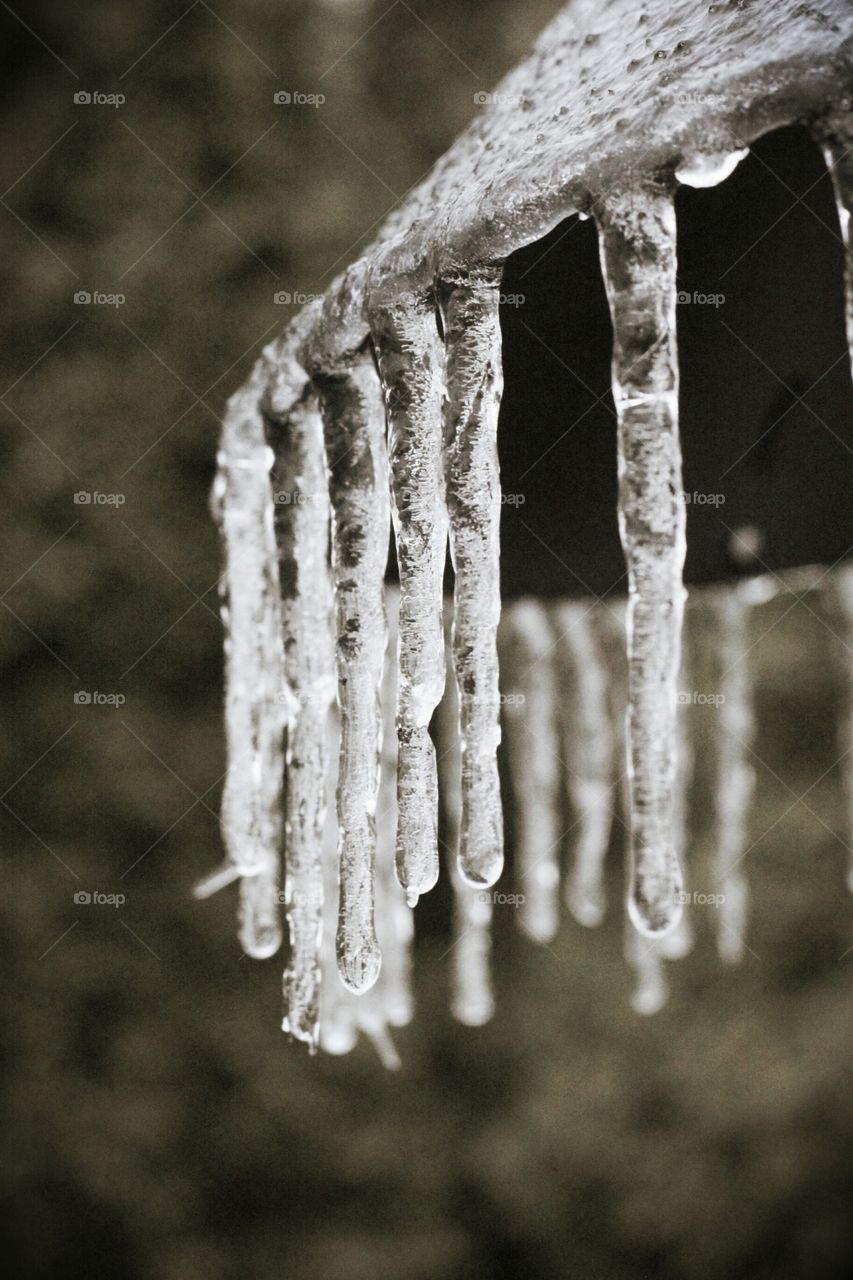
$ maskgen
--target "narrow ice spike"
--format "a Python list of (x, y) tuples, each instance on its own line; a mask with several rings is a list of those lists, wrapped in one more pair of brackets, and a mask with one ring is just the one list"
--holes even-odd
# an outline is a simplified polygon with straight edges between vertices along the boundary
[[(679, 699), (676, 716), (676, 769), (674, 789), (673, 820), (673, 845), (689, 885), (688, 849), (690, 845), (689, 828), (690, 816), (689, 793), (694, 767), (694, 756), (691, 737), (690, 704)], [(668, 960), (677, 960), (685, 957), (693, 950), (694, 936), (690, 910), (684, 910), (676, 926), (669, 932), (657, 939), (656, 946), (661, 957)], [(683, 690), (690, 684), (690, 674), (685, 654), (682, 658), (679, 680)]]
[(565, 886), (566, 903), (575, 919), (584, 926), (594, 927), (602, 923), (605, 914), (604, 865), (613, 820), (614, 796), (615, 737), (608, 699), (608, 678), (601, 642), (595, 623), (598, 608), (585, 603), (569, 602), (556, 606), (554, 622), (559, 638), (558, 652), (564, 685), (559, 697), (562, 752), (566, 767), (564, 777), (570, 810), (577, 825), (570, 835), (574, 842), (574, 861)]
[(337, 943), (338, 966), (343, 982), (354, 992), (365, 992), (376, 982), (382, 960), (374, 923), (375, 818), (379, 777), (381, 727), (379, 698), (386, 638), (384, 588), (390, 533), (384, 405), (373, 361), (365, 356), (343, 374), (315, 379), (321, 399), (332, 516), (332, 559), (336, 600), (338, 697), (342, 721), (337, 807), (339, 829), (340, 891)]
[(851, 224), (853, 217), (853, 113), (846, 111), (832, 116), (822, 123), (819, 130), (824, 156), (829, 169), (834, 189), (845, 253), (845, 265), (844, 270), (846, 332), (852, 370), (853, 366), (853, 228)]
[(225, 722), (227, 770), (222, 802), (222, 834), (228, 863), (242, 874), (271, 876), (280, 856), (284, 707), (279, 697), (283, 684), (283, 657), (270, 473), (272, 455), (266, 443), (260, 402), (263, 391), (260, 374), (230, 399), (224, 422), (214, 498), (222, 535), (225, 563), (222, 584), (225, 637)]
[(840, 715), (839, 744), (846, 815), (846, 839), (850, 852), (847, 873), (847, 883), (849, 890), (853, 893), (853, 668), (848, 650), (853, 650), (853, 565), (846, 563), (837, 568), (834, 575), (835, 592), (839, 608), (842, 640), (846, 649), (842, 657), (842, 676), (843, 684)]
[[(495, 1004), (491, 973), (492, 894), (488, 889), (472, 887), (463, 877), (459, 868), (457, 852), (459, 847), (462, 804), (462, 764), (458, 727), (458, 694), (453, 671), (449, 670), (443, 699), (438, 712), (439, 771), (446, 854), (453, 894), (453, 944), (450, 951), (451, 971), (451, 1012), (456, 1020), (466, 1026), (482, 1026), (494, 1015)], [(447, 630), (450, 642), (451, 618), (448, 609)]]
[(225, 569), (222, 581), (222, 618), (225, 631), (226, 677), (225, 710), (227, 769), (220, 820), (228, 864), (200, 887), (205, 894), (241, 874), (238, 934), (245, 953), (255, 958), (268, 958), (281, 946), (280, 865), (284, 708), (278, 696), (283, 685), (283, 658), (270, 473), (272, 455), (265, 439), (261, 400), (265, 388), (260, 375), (230, 400), (224, 422), (218, 472), (213, 493), (213, 507), (219, 521), (225, 552)]
[(717, 650), (720, 674), (719, 679), (716, 735), (717, 741), (715, 887), (720, 900), (716, 915), (718, 955), (725, 963), (736, 963), (743, 958), (748, 902), (748, 886), (742, 861), (747, 851), (747, 825), (755, 778), (750, 753), (754, 732), (752, 677), (747, 657), (750, 607), (743, 592), (729, 586), (714, 592), (712, 597), (719, 631)]
[(655, 189), (637, 188), (621, 195), (610, 193), (601, 216), (601, 256), (614, 330), (613, 391), (618, 417), (619, 527), (629, 575), (627, 627), (629, 672), (628, 739), (632, 879), (629, 910), (637, 930), (653, 938), (675, 927), (681, 914), (681, 874), (672, 841), (676, 748), (676, 689), (684, 598), (682, 574), (686, 543), (678, 417), (678, 379), (675, 326), (675, 218), (671, 198)]
[(241, 874), (239, 868), (231, 864), (224, 864), (197, 882), (193, 889), (193, 896), (198, 900), (205, 900), (239, 879)]
[(283, 1029), (316, 1048), (320, 982), (320, 948), (323, 901), (322, 848), (326, 809), (327, 721), (335, 690), (331, 579), (328, 558), (330, 513), (322, 425), (316, 400), (305, 396), (285, 417), (267, 416), (268, 438), (275, 454), (274, 483), (276, 536), (278, 545), (286, 682), (277, 697), (289, 707), (285, 801), (285, 898), (290, 937), (290, 956), (283, 978), (285, 1005)]
[(437, 809), (438, 801), (435, 753), (428, 727), (444, 687), (444, 648), (442, 630), (442, 593), (447, 541), (447, 523), (442, 456), (442, 406), (444, 390), (444, 353), (432, 298), (407, 299), (372, 315), (373, 340), (387, 408), (393, 517), (400, 581), (398, 732), (398, 784), (397, 874), (411, 905), (435, 884), (438, 876)]
[(559, 928), (559, 881), (561, 822), (561, 756), (557, 714), (558, 692), (555, 667), (557, 640), (545, 605), (535, 600), (520, 600), (511, 605), (506, 613), (505, 643), (502, 635), (503, 677), (506, 736), (515, 805), (517, 885), (524, 900), (519, 907), (518, 923), (538, 941), (550, 941)]
[(397, 665), (397, 622), (399, 610), (399, 593), (392, 587), (386, 590), (387, 641), (381, 689), (382, 721), (380, 786), (376, 818), (376, 854), (377, 932), (383, 956), (380, 978), (385, 1016), (390, 1027), (403, 1027), (410, 1023), (414, 1013), (411, 983), (411, 951), (414, 935), (414, 917), (396, 877), (395, 868), (397, 743), (396, 731)]
[(498, 301), (501, 272), (497, 269), (449, 290), (443, 307), (447, 363), (447, 398), (445, 404), (445, 470), (451, 554), (455, 576), (452, 647), (460, 714), (462, 808), (458, 857), (461, 873), (471, 884), (482, 887), (494, 884), (503, 868), (503, 821), (496, 752), (500, 739), (499, 685), (496, 635), (500, 613), (499, 548), (501, 501), (496, 429), (502, 389), (501, 342)]

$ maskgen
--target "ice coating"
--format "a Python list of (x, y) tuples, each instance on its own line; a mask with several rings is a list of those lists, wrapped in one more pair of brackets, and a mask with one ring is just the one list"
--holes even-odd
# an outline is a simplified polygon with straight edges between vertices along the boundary
[(626, 963), (633, 974), (635, 982), (630, 998), (631, 1007), (635, 1013), (644, 1016), (652, 1016), (660, 1011), (668, 1001), (670, 992), (662, 948), (663, 939), (652, 939), (638, 932), (631, 919), (626, 917), (624, 932), (624, 954)]
[(748, 628), (750, 608), (744, 592), (724, 588), (713, 593), (713, 604), (719, 630), (717, 646), (720, 673), (716, 714), (717, 763), (716, 802), (715, 892), (721, 899), (716, 913), (718, 954), (725, 963), (737, 963), (743, 957), (748, 903), (748, 884), (744, 874), (743, 859), (747, 851), (747, 824), (755, 780), (750, 751), (754, 732), (752, 682), (747, 654), (749, 649)]
[(832, 179), (845, 251), (845, 313), (847, 341), (853, 370), (853, 234), (851, 230), (851, 216), (853, 212), (853, 112), (837, 112), (822, 123), (819, 130), (825, 159)]
[(374, 923), (375, 818), (378, 786), (381, 731), (380, 690), (386, 638), (384, 588), (390, 529), (384, 407), (373, 361), (366, 356), (339, 374), (316, 379), (322, 408), (332, 519), (332, 561), (335, 593), (338, 696), (342, 722), (337, 805), (339, 832), (339, 913), (337, 931), (338, 964), (342, 980), (354, 992), (366, 991), (377, 979), (382, 959)]
[[(494, 1015), (495, 1004), (491, 974), (491, 932), (493, 907), (489, 890), (471, 887), (459, 870), (458, 853), (462, 807), (462, 761), (459, 741), (457, 688), (453, 672), (449, 670), (443, 699), (438, 710), (438, 757), (446, 862), (453, 890), (453, 940), (449, 955), (451, 967), (451, 1011), (456, 1020), (467, 1026), (482, 1026)], [(450, 641), (450, 613), (448, 609), (447, 625), (448, 645)]]
[(575, 919), (584, 926), (595, 927), (603, 921), (606, 906), (603, 875), (613, 816), (615, 778), (614, 774), (616, 737), (608, 701), (609, 678), (596, 619), (598, 609), (584, 602), (565, 602), (555, 607), (554, 624), (559, 637), (558, 649), (563, 684), (559, 701), (563, 760), (565, 764), (565, 784), (571, 813), (576, 825), (570, 831), (575, 852), (565, 888), (566, 903)]
[(681, 577), (686, 545), (678, 418), (678, 375), (675, 324), (676, 273), (674, 212), (670, 195), (649, 186), (611, 194), (599, 216), (602, 264), (613, 324), (613, 391), (618, 417), (619, 524), (629, 577), (627, 624), (629, 680), (627, 731), (632, 876), (629, 909), (639, 931), (653, 937), (674, 928), (681, 913), (681, 873), (672, 840), (676, 747), (676, 680), (679, 667), (681, 625), (685, 595)]
[[(681, 865), (688, 888), (690, 881), (690, 869), (687, 859), (690, 842), (689, 821), (689, 789), (693, 774), (694, 758), (690, 729), (690, 709), (688, 704), (679, 704), (676, 715), (676, 767), (673, 812), (673, 844)], [(680, 960), (690, 953), (695, 943), (690, 911), (684, 909), (674, 929), (655, 940), (655, 947), (662, 958), (669, 960)], [(679, 679), (683, 689), (689, 684), (689, 673), (683, 655)]]
[(398, 735), (398, 783), (397, 874), (411, 905), (437, 882), (438, 872), (437, 816), (438, 797), (435, 753), (428, 726), (444, 689), (445, 661), (442, 621), (442, 592), (447, 540), (447, 521), (442, 454), (442, 406), (444, 391), (444, 355), (432, 298), (410, 298), (373, 315), (373, 339), (387, 408), (393, 520), (400, 577)]
[(559, 700), (556, 667), (556, 639), (547, 608), (542, 602), (524, 599), (508, 607), (502, 645), (503, 693), (507, 747), (515, 804), (516, 880), (524, 899), (518, 910), (518, 922), (535, 940), (550, 941), (559, 928), (559, 874), (562, 825), (560, 799), (562, 766), (557, 708)]
[(225, 725), (227, 770), (222, 802), (221, 829), (228, 863), (242, 875), (263, 875), (266, 882), (274, 885), (280, 856), (284, 707), (279, 697), (283, 684), (281, 620), (270, 476), (272, 456), (265, 439), (260, 387), (254, 382), (231, 398), (224, 421), (215, 494), (225, 560), (222, 582), (222, 617), (225, 630)]
[(284, 1002), (284, 1030), (316, 1048), (320, 979), (320, 948), (323, 902), (322, 850), (326, 815), (327, 717), (334, 695), (334, 661), (331, 576), (328, 562), (329, 502), (322, 424), (316, 399), (308, 397), (296, 404), (285, 417), (267, 413), (267, 434), (275, 456), (273, 478), (286, 679), (276, 697), (289, 708), (285, 780), (285, 899), (291, 950), (283, 978)]
[(496, 637), (500, 613), (499, 544), (501, 506), (497, 442), (498, 413), (502, 388), (501, 343), (498, 301), (500, 271), (494, 271), (450, 288), (444, 301), (447, 396), (445, 404), (445, 472), (451, 555), (455, 574), (452, 650), (458, 696), (461, 749), (461, 818), (458, 854), (460, 873), (474, 886), (489, 886), (497, 880), (503, 867), (503, 822), (496, 753), (500, 738), (498, 665)]
[(414, 938), (414, 917), (396, 877), (395, 869), (397, 747), (396, 724), (397, 666), (396, 659), (399, 594), (393, 587), (386, 590), (387, 641), (381, 691), (382, 715), (380, 786), (376, 818), (376, 927), (383, 955), (382, 968), (379, 979), (386, 1022), (391, 1028), (409, 1025), (414, 1013), (411, 981), (411, 950)]

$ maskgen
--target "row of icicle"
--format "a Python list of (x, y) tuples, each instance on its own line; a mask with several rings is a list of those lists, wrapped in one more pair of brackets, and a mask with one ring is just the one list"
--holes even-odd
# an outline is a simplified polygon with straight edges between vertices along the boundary
[[(563, 750), (580, 833), (566, 900), (580, 922), (595, 925), (603, 914), (602, 866), (613, 811), (612, 790), (624, 771), (629, 845), (629, 955), (641, 976), (636, 1008), (651, 1010), (663, 1000), (662, 959), (688, 948), (679, 842), (684, 820), (684, 752), (679, 769), (677, 698), (684, 591), (685, 526), (678, 427), (678, 371), (675, 332), (675, 220), (671, 194), (651, 184), (615, 194), (598, 211), (603, 272), (613, 320), (613, 393), (618, 417), (619, 525), (628, 573), (625, 769), (613, 712), (614, 687), (583, 618), (560, 620), (558, 645), (543, 606), (527, 602), (510, 609), (504, 633), (517, 659), (498, 680), (500, 494), (496, 437), (501, 388), (498, 268), (462, 274), (432, 292), (404, 294), (371, 308), (371, 339), (345, 364), (307, 374), (296, 359), (281, 362), (273, 378), (263, 363), (228, 406), (214, 498), (223, 535), (227, 770), (221, 814), (227, 863), (199, 887), (200, 897), (239, 880), (240, 938), (247, 955), (269, 957), (281, 946), (283, 901), (291, 939), (284, 981), (284, 1030), (310, 1045), (343, 1051), (363, 1029), (393, 1061), (388, 1029), (412, 1015), (407, 975), (412, 906), (439, 878), (439, 772), (453, 832), (450, 874), (456, 892), (455, 1011), (464, 1022), (483, 1022), (493, 1007), (488, 975), (490, 894), (503, 868), (503, 823), (497, 765), (502, 699), (516, 677), (526, 687), (504, 717), (517, 811), (517, 862), (525, 887), (521, 921), (535, 938), (552, 938), (559, 917), (559, 841), (554, 829)], [(730, 759), (720, 786), (719, 870), (732, 939), (741, 939), (746, 889), (739, 862), (752, 775), (744, 758)], [(443, 584), (447, 543), (455, 573), (450, 644), (455, 706), (443, 702), (441, 770), (429, 728), (446, 684)], [(574, 674), (574, 730), (560, 747), (550, 655), (556, 644)], [(724, 719), (733, 718), (730, 737), (748, 740), (751, 716), (739, 660), (728, 669)], [(849, 254), (850, 154), (836, 141), (827, 145)], [(401, 584), (389, 662), (384, 578), (392, 526)], [(743, 631), (741, 595), (733, 593), (724, 608), (723, 644), (736, 653)], [(847, 262), (847, 320), (853, 339), (853, 287)], [(336, 775), (336, 820), (327, 809), (329, 775)]]

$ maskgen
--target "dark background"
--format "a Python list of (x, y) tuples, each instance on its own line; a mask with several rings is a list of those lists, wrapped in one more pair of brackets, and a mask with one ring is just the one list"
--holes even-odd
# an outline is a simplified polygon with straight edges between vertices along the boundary
[[(750, 823), (752, 915), (744, 966), (724, 971), (713, 956), (709, 910), (697, 917), (698, 950), (673, 973), (673, 1002), (651, 1021), (631, 1014), (616, 910), (596, 933), (566, 923), (551, 950), (535, 948), (515, 930), (511, 907), (496, 911), (498, 1016), (479, 1032), (456, 1027), (446, 1012), (447, 891), (419, 908), (416, 1024), (398, 1037), (404, 1070), (388, 1076), (365, 1045), (347, 1059), (309, 1059), (280, 1035), (280, 963), (241, 959), (229, 893), (196, 905), (190, 886), (221, 857), (216, 815), (223, 769), (217, 539), (206, 512), (221, 408), (262, 345), (296, 308), (274, 303), (275, 292), (319, 293), (472, 116), (475, 97), (521, 56), (557, 4), (428, 0), (306, 4), (273, 0), (41, 4), (3, 11), (3, 235), (2, 681), (5, 1178), (4, 1256), (13, 1275), (356, 1280), (496, 1276), (775, 1280), (848, 1274), (851, 1268), (850, 911), (844, 887), (847, 835), (836, 737), (843, 644), (832, 598), (772, 602), (754, 618), (758, 789)], [(725, 296), (725, 304), (680, 306), (686, 489), (725, 495), (722, 507), (690, 507), (690, 578), (708, 580), (742, 571), (730, 554), (731, 530), (755, 524), (767, 566), (838, 559), (850, 547), (850, 395), (842, 332), (841, 253), (827, 178), (804, 131), (769, 136), (721, 189), (678, 195), (681, 287)], [(500, 431), (505, 490), (526, 500), (506, 511), (504, 570), (507, 594), (605, 592), (622, 574), (615, 524), (615, 440), (608, 384), (609, 335), (591, 224), (568, 223), (510, 262), (504, 288), (527, 299), (505, 315), (507, 393)], [(693, 793), (691, 860), (705, 865), (714, 831), (704, 790)], [(273, 106), (279, 89), (327, 95), (322, 107)], [(74, 904), (78, 889), (126, 894), (122, 908)], [(121, 307), (74, 304), (76, 290), (125, 294)], [(126, 94), (122, 107), (73, 103), (78, 91)], [(74, 704), (79, 690), (122, 695), (123, 706)], [(690, 730), (701, 749), (712, 710), (696, 707)], [(79, 491), (123, 496), (123, 504), (74, 504)], [(619, 897), (621, 840), (613, 839), (611, 899)]]

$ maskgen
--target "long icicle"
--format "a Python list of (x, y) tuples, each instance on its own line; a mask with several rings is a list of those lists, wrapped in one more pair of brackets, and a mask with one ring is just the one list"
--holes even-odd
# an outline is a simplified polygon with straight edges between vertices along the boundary
[[(438, 714), (439, 775), (448, 869), (453, 890), (453, 943), (450, 951), (451, 969), (451, 1011), (456, 1020), (467, 1026), (482, 1026), (494, 1015), (495, 1004), (491, 973), (491, 934), (493, 910), (490, 891), (481, 887), (475, 889), (461, 874), (458, 856), (462, 807), (462, 762), (459, 738), (459, 712), (457, 688), (453, 672), (449, 669), (444, 696)], [(447, 625), (448, 645), (451, 637), (452, 620), (448, 609)]]
[(628, 635), (629, 688), (628, 731), (632, 883), (629, 908), (637, 930), (653, 938), (675, 927), (681, 912), (681, 875), (671, 836), (676, 760), (676, 689), (684, 597), (682, 574), (686, 543), (678, 420), (678, 379), (675, 322), (676, 272), (674, 208), (670, 196), (656, 190), (637, 188), (621, 195), (609, 194), (601, 219), (601, 257), (613, 323), (613, 390), (618, 416), (619, 526), (629, 574)]
[(566, 764), (565, 782), (570, 809), (577, 824), (572, 869), (566, 881), (565, 900), (574, 918), (583, 926), (594, 927), (602, 923), (605, 914), (604, 865), (613, 820), (615, 734), (608, 704), (608, 675), (601, 643), (595, 624), (598, 607), (585, 602), (564, 602), (555, 608), (555, 623), (559, 636), (558, 652), (565, 687), (561, 689), (559, 701), (563, 758)]
[(275, 507), (285, 660), (286, 692), (290, 713), (287, 741), (285, 805), (285, 897), (291, 945), (289, 961), (283, 977), (284, 999), (284, 1031), (316, 1048), (321, 974), (320, 957), (323, 899), (322, 853), (326, 813), (327, 723), (335, 689), (331, 578), (328, 559), (330, 513), (322, 427), (318, 406), (313, 398), (304, 398), (283, 418), (267, 415), (268, 436), (275, 454)]
[(222, 832), (228, 865), (198, 887), (201, 897), (239, 874), (242, 878), (238, 930), (245, 953), (261, 959), (274, 954), (281, 942), (281, 913), (279, 905), (283, 755), (283, 734), (286, 712), (280, 696), (284, 685), (281, 622), (270, 475), (272, 454), (266, 442), (260, 404), (265, 388), (259, 377), (230, 399), (225, 419), (213, 500), (219, 519), (225, 552), (222, 614), (225, 631), (226, 684), (225, 713), (227, 772), (222, 803)]
[(503, 821), (496, 752), (500, 741), (499, 681), (496, 637), (500, 613), (499, 545), (501, 502), (497, 441), (498, 416), (502, 389), (501, 342), (498, 302), (501, 272), (496, 269), (449, 289), (444, 308), (447, 367), (447, 398), (445, 406), (445, 470), (451, 554), (455, 573), (452, 648), (458, 697), (461, 750), (461, 820), (458, 857), (461, 874), (474, 886), (490, 886), (498, 879), (503, 866)]
[(387, 1023), (392, 1027), (403, 1027), (411, 1022), (414, 1010), (411, 983), (411, 951), (414, 934), (414, 917), (395, 875), (396, 799), (397, 749), (396, 726), (397, 665), (396, 661), (399, 594), (395, 588), (387, 588), (386, 595), (388, 633), (381, 691), (382, 713), (381, 774), (376, 823), (377, 844), (376, 861), (377, 907), (377, 931), (383, 955), (379, 984), (382, 988)]
[(853, 114), (849, 110), (829, 117), (819, 127), (823, 152), (831, 177), (835, 194), (845, 252), (845, 309), (847, 341), (853, 370)]
[(721, 898), (717, 908), (717, 950), (724, 963), (736, 963), (743, 958), (748, 900), (748, 886), (742, 860), (746, 852), (747, 823), (755, 779), (749, 753), (754, 732), (751, 675), (747, 659), (749, 606), (744, 594), (735, 586), (715, 590), (712, 597), (719, 629), (718, 646), (720, 673), (718, 682), (716, 788), (715, 894)]
[(339, 914), (337, 932), (338, 965), (342, 980), (353, 992), (365, 992), (377, 981), (382, 955), (376, 935), (374, 875), (376, 837), (375, 826), (381, 733), (380, 687), (386, 640), (384, 581), (390, 534), (384, 407), (373, 361), (366, 357), (353, 363), (346, 373), (315, 379), (321, 399), (332, 514), (332, 558), (336, 599), (338, 696), (342, 720), (337, 806), (339, 829)]
[(397, 875), (412, 907), (436, 882), (438, 875), (437, 815), (438, 799), (435, 752), (429, 732), (430, 719), (443, 693), (445, 670), (442, 616), (443, 579), (447, 545), (447, 522), (442, 456), (442, 406), (444, 390), (444, 353), (432, 299), (424, 298), (393, 305), (372, 316), (374, 343), (386, 401), (389, 431), (392, 507), (401, 588), (399, 630)]
[(560, 790), (561, 757), (557, 714), (558, 694), (555, 669), (556, 640), (546, 606), (538, 601), (524, 599), (513, 603), (506, 612), (506, 625), (502, 633), (504, 703), (507, 744), (515, 805), (516, 880), (524, 899), (519, 908), (518, 923), (537, 941), (550, 941), (559, 928), (559, 877), (561, 821)]

